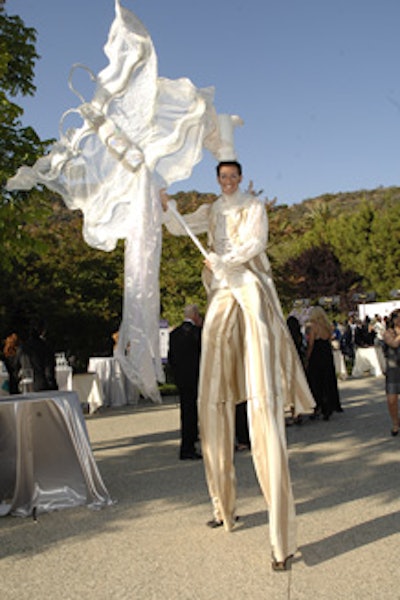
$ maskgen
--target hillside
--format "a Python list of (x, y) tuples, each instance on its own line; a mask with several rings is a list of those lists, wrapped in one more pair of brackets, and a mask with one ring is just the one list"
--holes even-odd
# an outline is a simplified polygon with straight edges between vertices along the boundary
[[(290, 205), (282, 204), (266, 199), (266, 204), (269, 212), (292, 224), (305, 223), (304, 217), (308, 217), (311, 214), (324, 211), (329, 218), (333, 218), (346, 212), (352, 213), (358, 209), (363, 202), (371, 202), (376, 209), (384, 208), (390, 203), (400, 200), (400, 187), (381, 187), (371, 190), (362, 190), (347, 192), (342, 192), (335, 194), (325, 194), (312, 198), (303, 200), (302, 202)], [(194, 211), (200, 204), (207, 202), (211, 202), (216, 198), (215, 194), (207, 193), (200, 193), (196, 191), (179, 192), (173, 196), (177, 201), (179, 210), (183, 213)]]
[(272, 211), (278, 214), (292, 224), (304, 223), (304, 218), (313, 213), (325, 211), (328, 218), (334, 218), (339, 215), (347, 212), (354, 213), (360, 206), (363, 202), (371, 202), (376, 209), (380, 209), (385, 207), (392, 202), (400, 200), (400, 187), (381, 187), (371, 190), (363, 190), (348, 192), (341, 192), (337, 194), (326, 194), (313, 198), (304, 200), (300, 203), (289, 205), (284, 205), (274, 204), (271, 208)]

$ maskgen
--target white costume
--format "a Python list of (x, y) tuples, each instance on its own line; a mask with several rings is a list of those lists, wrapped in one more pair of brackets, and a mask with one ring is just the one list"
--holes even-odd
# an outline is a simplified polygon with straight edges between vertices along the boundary
[[(194, 233), (208, 232), (211, 263), (213, 270), (209, 284), (209, 301), (203, 329), (199, 397), (200, 432), (207, 480), (216, 520), (223, 521), (226, 530), (231, 530), (235, 520), (236, 485), (233, 461), (235, 425), (235, 404), (247, 400), (250, 434), (253, 459), (259, 482), (269, 509), (270, 536), (272, 552), (275, 560), (281, 562), (296, 551), (295, 514), (288, 464), (285, 430), (284, 408), (293, 408), (296, 415), (312, 411), (314, 403), (293, 343), (285, 322), (272, 278), (268, 259), (264, 252), (267, 243), (268, 227), (265, 206), (255, 197), (237, 192), (231, 196), (221, 196), (214, 204), (205, 204), (190, 215), (185, 215), (185, 220)], [(181, 235), (185, 232), (167, 212), (164, 221), (171, 233)]]
[[(22, 166), (6, 186), (8, 190), (29, 189), (40, 183), (61, 195), (69, 209), (83, 211), (83, 237), (90, 246), (112, 252), (120, 238), (125, 240), (125, 265), (123, 315), (116, 352), (117, 357), (125, 374), (145, 396), (160, 402), (158, 382), (164, 379), (159, 348), (159, 265), (161, 246), (161, 207), (159, 201), (159, 189), (190, 176), (194, 165), (201, 160), (205, 138), (211, 134), (210, 144), (219, 144), (212, 135), (216, 121), (212, 88), (198, 89), (186, 78), (172, 80), (158, 76), (157, 57), (150, 35), (137, 17), (115, 0), (115, 15), (104, 50), (110, 63), (96, 76), (87, 68), (96, 87), (92, 99), (88, 102), (72, 87), (72, 75), (79, 64), (71, 69), (70, 86), (82, 102), (77, 108), (66, 111), (60, 121), (60, 138), (46, 155), (38, 159), (32, 167)], [(63, 130), (70, 113), (76, 113), (82, 121), (82, 126)]]

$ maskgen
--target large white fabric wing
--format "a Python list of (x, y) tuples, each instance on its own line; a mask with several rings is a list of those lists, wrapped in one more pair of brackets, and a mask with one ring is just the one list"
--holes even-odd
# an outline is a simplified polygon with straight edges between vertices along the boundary
[(83, 235), (88, 245), (108, 251), (114, 250), (118, 239), (125, 239), (125, 281), (123, 314), (117, 350), (117, 356), (125, 373), (144, 395), (156, 401), (160, 400), (157, 382), (163, 380), (159, 349), (159, 265), (161, 245), (161, 209), (159, 199), (159, 188), (189, 177), (194, 166), (201, 158), (204, 138), (214, 135), (216, 124), (212, 88), (198, 89), (187, 79), (170, 80), (158, 77), (156, 54), (150, 37), (142, 23), (116, 0), (115, 5), (116, 14), (104, 49), (110, 64), (95, 77), (95, 90), (91, 101), (87, 102), (80, 96), (82, 103), (62, 116), (60, 130), (71, 112), (78, 113), (82, 121), (82, 127), (66, 129), (47, 155), (41, 158), (31, 167), (23, 166), (7, 184), (9, 190), (28, 189), (40, 183), (61, 195), (69, 208), (81, 210), (84, 218)]

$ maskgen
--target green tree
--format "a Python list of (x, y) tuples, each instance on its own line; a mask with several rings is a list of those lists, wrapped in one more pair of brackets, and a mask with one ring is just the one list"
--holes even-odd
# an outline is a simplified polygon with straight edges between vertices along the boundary
[(82, 217), (80, 213), (67, 209), (59, 198), (50, 196), (46, 220), (24, 226), (34, 243), (31, 247), (20, 245), (17, 255), (12, 256), (13, 272), (8, 285), (1, 290), (3, 305), (6, 309), (2, 317), (3, 333), (15, 330), (23, 336), (32, 314), (40, 314), (47, 319), (49, 337), (57, 349), (66, 351), (76, 357), (76, 365), (79, 370), (85, 370), (89, 355), (110, 354), (112, 347), (111, 334), (118, 329), (121, 320), (123, 289), (123, 242), (112, 252), (108, 253), (89, 247), (82, 238)]
[(32, 195), (26, 192), (8, 193), (4, 187), (7, 180), (23, 164), (31, 164), (44, 152), (48, 145), (48, 141), (42, 142), (32, 127), (22, 127), (20, 119), (23, 113), (22, 109), (10, 99), (19, 96), (34, 95), (35, 87), (33, 83), (35, 62), (39, 58), (35, 50), (36, 34), (35, 29), (26, 27), (18, 16), (8, 16), (0, 5), (0, 184), (1, 188), (0, 217), (0, 245), (9, 251), (0, 254), (0, 269), (4, 272), (10, 272), (13, 266), (10, 257), (19, 250), (20, 245), (31, 246), (31, 240), (25, 233), (24, 224), (41, 218), (48, 208), (40, 200), (37, 194)]
[(26, 27), (20, 17), (5, 15), (4, 8), (0, 7), (0, 158), (0, 181), (2, 188), (8, 177), (12, 175), (21, 164), (32, 164), (43, 151), (48, 142), (41, 142), (32, 127), (22, 127), (20, 119), (23, 113), (22, 109), (10, 99), (19, 96), (33, 95), (36, 89), (33, 82), (34, 78), (34, 68), (36, 61), (39, 57), (35, 50), (36, 32), (33, 28)]
[(371, 263), (368, 266), (366, 277), (368, 288), (376, 292), (379, 297), (387, 297), (392, 289), (399, 289), (400, 285), (400, 275), (399, 271), (400, 257), (400, 204), (397, 202), (392, 202), (383, 210), (378, 211), (372, 225), (370, 239), (371, 248), (370, 259)]
[(331, 227), (329, 231), (329, 239), (341, 263), (345, 269), (351, 269), (362, 275), (363, 281), (363, 286), (367, 292), (372, 284), (371, 276), (376, 268), (376, 263), (375, 259), (377, 252), (375, 245), (373, 232), (378, 213), (375, 207), (370, 201), (364, 200), (356, 211), (340, 215), (335, 224), (335, 227)]
[(287, 261), (284, 270), (287, 275), (288, 283), (291, 287), (291, 298), (309, 298), (315, 303), (320, 297), (340, 295), (342, 303), (341, 310), (349, 310), (350, 304), (349, 291), (353, 292), (361, 278), (358, 274), (353, 271), (343, 269), (337, 257), (330, 246), (324, 243), (318, 246), (314, 246), (304, 251), (298, 256)]

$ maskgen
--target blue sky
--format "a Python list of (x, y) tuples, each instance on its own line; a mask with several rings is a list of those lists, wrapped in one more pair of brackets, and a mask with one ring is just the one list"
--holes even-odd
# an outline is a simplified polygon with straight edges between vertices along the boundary
[[(152, 37), (158, 57), (160, 76), (172, 78), (189, 77), (197, 87), (214, 86), (217, 112), (238, 114), (244, 119), (244, 126), (236, 130), (236, 148), (244, 169), (245, 186), (251, 178), (255, 187), (271, 199), (276, 197), (279, 204), (291, 204), (322, 194), (400, 185), (400, 4), (398, 0), (247, 0), (121, 0), (122, 4), (134, 12), (142, 21)], [(58, 137), (58, 123), (63, 112), (79, 103), (66, 84), (70, 67), (79, 61), (97, 72), (108, 64), (103, 49), (114, 14), (114, 0), (71, 0), (59, 2), (52, 0), (6, 0), (7, 14), (17, 14), (38, 32), (37, 50), (41, 57), (36, 66), (36, 96), (18, 101), (24, 109), (23, 123), (32, 125), (42, 138)], [(214, 173), (215, 161), (206, 151), (202, 163), (196, 167), (190, 179), (172, 185), (171, 193), (179, 190), (218, 191)]]

